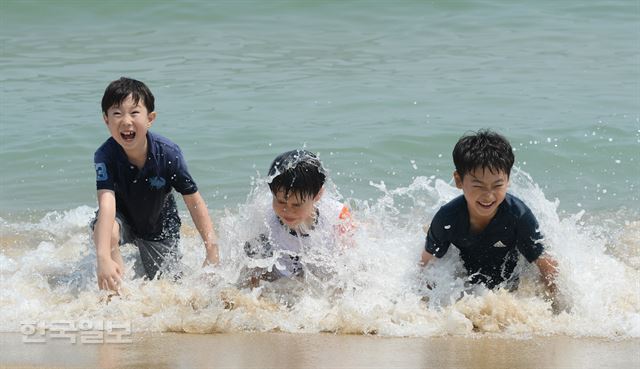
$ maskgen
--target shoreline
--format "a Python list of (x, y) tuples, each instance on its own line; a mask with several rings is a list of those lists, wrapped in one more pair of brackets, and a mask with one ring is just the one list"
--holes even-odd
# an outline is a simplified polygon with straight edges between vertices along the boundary
[(142, 368), (155, 367), (260, 368), (274, 367), (281, 368), (420, 368), (426, 367), (443, 368), (473, 367), (481, 369), (498, 368), (631, 368), (640, 366), (640, 339), (636, 338), (617, 341), (592, 338), (575, 338), (562, 336), (514, 338), (466, 337), (399, 338), (370, 336), (322, 334), (260, 333), (244, 332), (213, 334), (161, 333), (132, 333), (130, 343), (73, 344), (61, 338), (49, 339), (43, 343), (24, 343), (21, 333), (0, 333), (1, 355), (0, 368), (46, 367)]

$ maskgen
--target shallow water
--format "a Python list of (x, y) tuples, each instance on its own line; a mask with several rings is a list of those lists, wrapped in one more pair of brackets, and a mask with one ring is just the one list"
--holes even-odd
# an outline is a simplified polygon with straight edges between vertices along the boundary
[[(471, 335), (477, 333), (494, 333), (504, 335), (563, 335), (612, 338), (637, 337), (640, 333), (640, 297), (637, 286), (640, 279), (638, 222), (626, 222), (626, 214), (611, 214), (611, 225), (595, 223), (582, 213), (559, 218), (556, 202), (549, 201), (526, 173), (517, 171), (512, 178), (512, 192), (524, 199), (536, 214), (545, 233), (546, 248), (560, 263), (558, 310), (545, 297), (536, 267), (520, 260), (521, 282), (517, 292), (465, 287), (463, 268), (456, 252), (451, 252), (425, 273), (417, 265), (424, 237), (422, 227), (442, 204), (458, 194), (455, 188), (441, 180), (419, 177), (408, 187), (389, 189), (379, 184), (381, 194), (376, 201), (353, 202), (356, 225), (353, 247), (341, 252), (330, 252), (320, 247), (302, 254), (312, 269), (330, 272), (307, 272), (303, 281), (281, 280), (253, 289), (242, 287), (248, 277), (240, 272), (244, 267), (272, 267), (276, 260), (256, 260), (244, 256), (243, 243), (258, 233), (269, 205), (270, 193), (260, 178), (245, 204), (217, 215), (220, 230), (221, 267), (200, 269), (205, 252), (192, 225), (185, 226), (182, 241), (184, 278), (176, 283), (167, 280), (145, 281), (136, 277), (136, 253), (133, 247), (124, 248), (127, 272), (120, 296), (110, 296), (96, 288), (94, 251), (90, 244), (86, 221), (94, 210), (84, 206), (64, 213), (52, 212), (36, 223), (3, 223), (3, 234), (14, 235), (5, 238), (0, 263), (2, 282), (1, 331), (19, 331), (25, 321), (92, 320), (129, 320), (135, 331), (172, 331), (197, 333), (234, 332), (246, 330), (309, 333), (327, 332), (397, 336)], [(433, 290), (425, 289), (427, 283), (436, 284)], [(324, 196), (337, 196), (330, 188)], [(613, 233), (610, 225), (623, 227)]]
[[(302, 332), (372, 333), (387, 336), (468, 335), (478, 333), (634, 337), (640, 336), (640, 174), (640, 79), (638, 53), (640, 10), (635, 2), (615, 1), (594, 5), (578, 1), (508, 5), (495, 1), (407, 2), (400, 5), (382, 2), (243, 2), (117, 3), (121, 5), (7, 1), (0, 2), (0, 285), (0, 331), (20, 331), (21, 322), (127, 318), (136, 331), (233, 332), (243, 330)], [(146, 282), (134, 278), (135, 250), (125, 249), (129, 273), (121, 296), (110, 299), (96, 288), (93, 253), (87, 226), (96, 206), (92, 153), (109, 134), (101, 121), (99, 102), (107, 83), (123, 74), (146, 81), (155, 94), (159, 118), (153, 129), (179, 143), (220, 232), (223, 266), (217, 270), (199, 269), (205, 253), (186, 213), (182, 244), (187, 275), (176, 284), (165, 281)], [(496, 128), (512, 141), (517, 159), (511, 190), (531, 207), (540, 222), (550, 250), (560, 262), (561, 309), (556, 315), (538, 286), (536, 269), (522, 263), (523, 280), (517, 293), (469, 291), (458, 276), (461, 266), (454, 252), (424, 275), (416, 265), (424, 239), (423, 229), (439, 206), (459, 193), (451, 185), (451, 150), (460, 134), (484, 127)], [(325, 254), (324, 266), (333, 271), (329, 278), (310, 279), (301, 284), (277, 283), (252, 292), (241, 288), (240, 267), (252, 263), (241, 254), (244, 241), (256, 232), (269, 200), (263, 181), (268, 164), (278, 153), (302, 146), (319, 153), (332, 178), (329, 195), (349, 203), (358, 222), (355, 245), (337, 258)], [(426, 280), (438, 282), (435, 290), (424, 289)]]

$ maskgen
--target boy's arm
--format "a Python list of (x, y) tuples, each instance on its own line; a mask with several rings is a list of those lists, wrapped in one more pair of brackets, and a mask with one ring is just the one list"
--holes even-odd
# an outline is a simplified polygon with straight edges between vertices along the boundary
[(434, 230), (443, 229), (445, 228), (440, 227), (440, 215), (438, 212), (432, 221), (430, 226), (424, 225), (423, 228), (426, 234), (425, 242), (422, 250), (421, 259), (419, 263), (420, 267), (425, 267), (435, 258), (440, 258), (444, 256), (448, 250), (449, 246), (449, 241), (441, 241), (443, 240), (447, 240), (447, 236), (441, 232), (437, 232)]
[(534, 262), (538, 267), (547, 290), (553, 297), (556, 292), (555, 280), (557, 275), (557, 262), (552, 256), (545, 252), (544, 242), (541, 242), (544, 238), (540, 231), (540, 226), (535, 216), (530, 209), (525, 207), (526, 210), (517, 223), (517, 232), (519, 240), (517, 246), (521, 254), (530, 262)]
[[(418, 265), (424, 269), (435, 257), (435, 256), (427, 251), (426, 251), (425, 247), (423, 247), (421, 257), (421, 259)], [(435, 284), (427, 282), (426, 287), (430, 290), (434, 289)]]
[(212, 264), (214, 265), (219, 263), (219, 254), (216, 234), (205, 202), (199, 192), (195, 192), (195, 193), (183, 196), (184, 201), (190, 213), (192, 219), (196, 227), (204, 242), (206, 251), (206, 258), (204, 265)]
[(553, 295), (556, 293), (557, 289), (555, 282), (558, 272), (557, 267), (558, 265), (556, 260), (547, 253), (543, 253), (535, 262), (538, 267), (541, 274), (543, 280), (548, 291)]
[(430, 261), (435, 257), (423, 248), (421, 258), (419, 265), (423, 267), (426, 267)]
[(99, 210), (96, 223), (94, 227), (94, 242), (96, 247), (97, 267), (97, 277), (99, 288), (106, 289), (117, 290), (118, 284), (123, 273), (122, 267), (112, 258), (112, 252), (111, 248), (112, 234), (115, 223), (116, 202), (114, 192), (110, 190), (98, 190), (97, 194)]

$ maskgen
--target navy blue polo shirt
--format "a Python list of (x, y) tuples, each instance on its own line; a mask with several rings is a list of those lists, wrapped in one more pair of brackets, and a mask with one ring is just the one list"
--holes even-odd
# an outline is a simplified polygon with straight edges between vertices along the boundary
[(128, 222), (136, 236), (149, 240), (157, 240), (179, 237), (180, 221), (175, 200), (172, 194), (172, 188), (183, 195), (188, 195), (197, 192), (197, 186), (188, 171), (187, 166), (180, 149), (177, 145), (168, 139), (159, 135), (147, 131), (148, 151), (148, 157), (141, 171), (136, 166), (130, 163), (122, 147), (111, 137), (98, 148), (94, 156), (97, 190), (111, 190), (115, 192), (116, 200), (116, 209)]
[(487, 287), (492, 288), (511, 277), (517, 263), (519, 251), (530, 262), (534, 261), (541, 255), (544, 250), (537, 220), (531, 211), (521, 200), (507, 193), (504, 201), (499, 205), (496, 215), (482, 232), (477, 234), (470, 232), (469, 214), (466, 201), (463, 194), (441, 207), (432, 220), (426, 239), (425, 250), (438, 258), (444, 257), (451, 244), (459, 249), (462, 261), (469, 274), (471, 283), (484, 283)]

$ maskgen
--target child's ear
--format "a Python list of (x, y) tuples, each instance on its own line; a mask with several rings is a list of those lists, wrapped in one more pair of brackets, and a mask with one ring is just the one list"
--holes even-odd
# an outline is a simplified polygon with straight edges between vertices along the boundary
[(105, 123), (106, 124), (108, 125), (108, 118), (106, 113), (103, 113), (103, 116), (102, 116)]
[(463, 182), (461, 177), (457, 171), (455, 171), (454, 170), (453, 175), (455, 182), (456, 186), (458, 189), (462, 189), (462, 182)]
[(148, 114), (148, 120), (149, 120), (147, 124), (147, 128), (150, 128), (153, 124), (154, 123), (157, 116), (157, 114), (155, 111)]
[(324, 192), (324, 186), (323, 186), (318, 193), (314, 198), (313, 200), (314, 202), (318, 202), (321, 198)]

